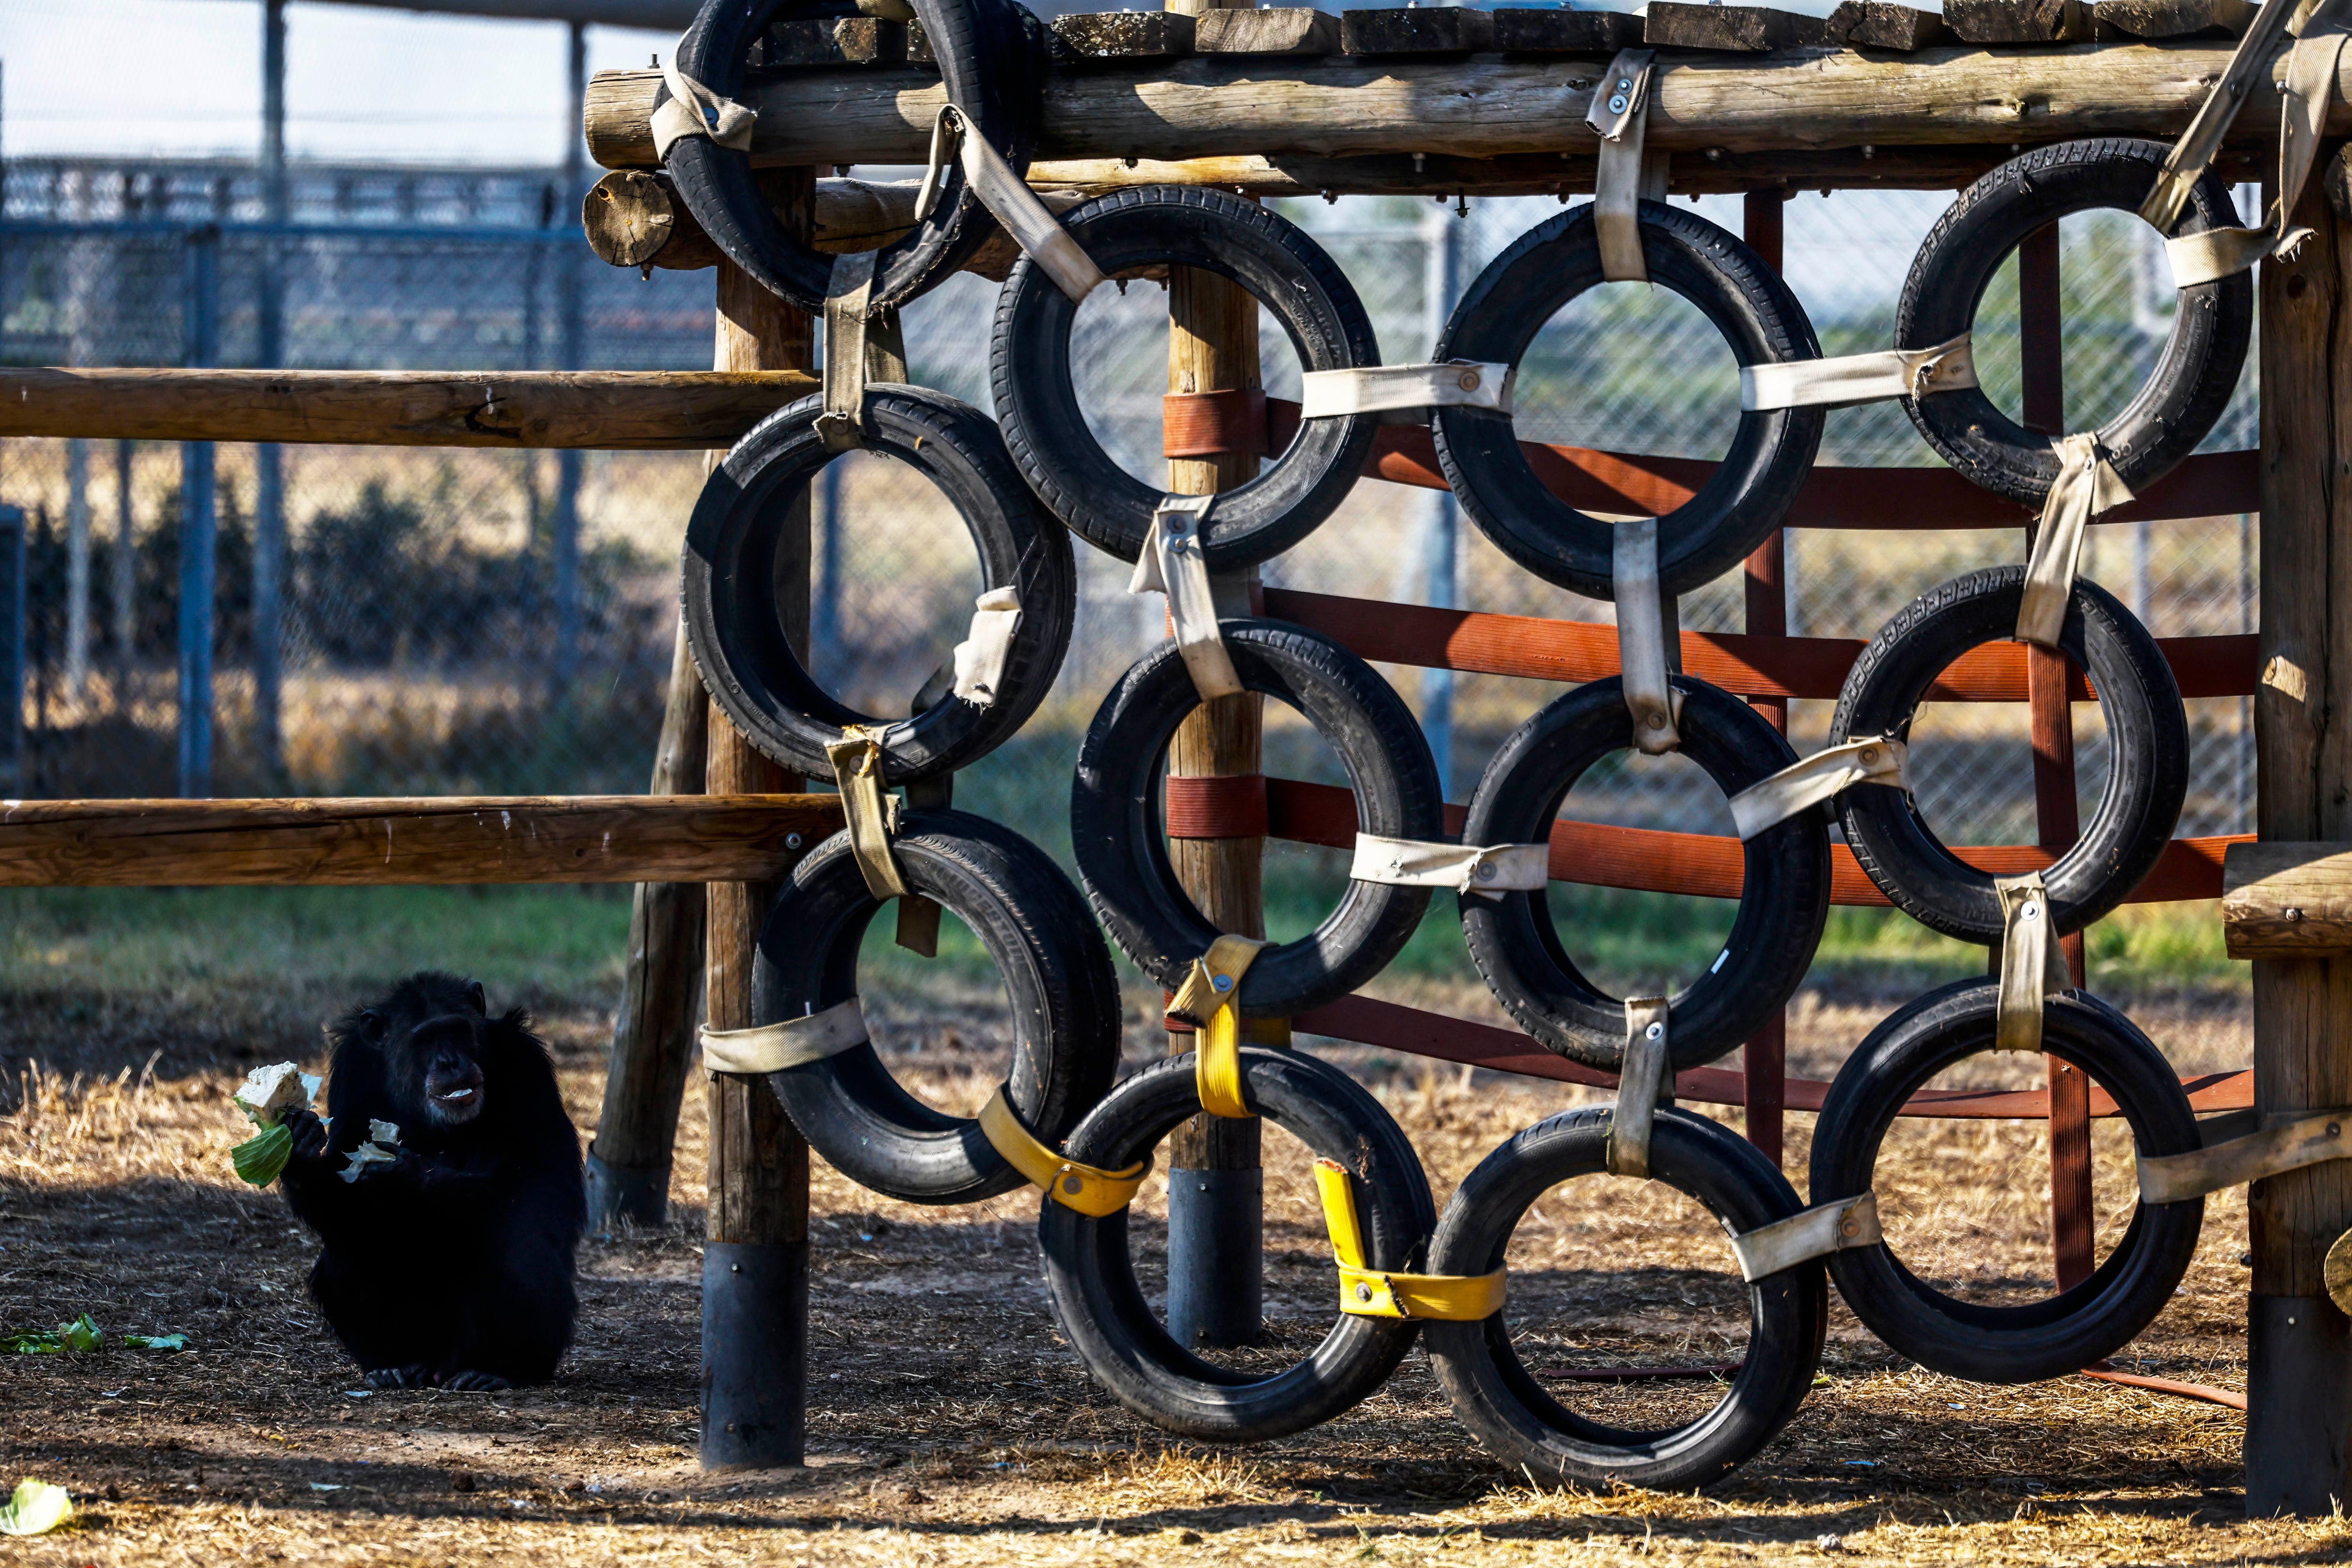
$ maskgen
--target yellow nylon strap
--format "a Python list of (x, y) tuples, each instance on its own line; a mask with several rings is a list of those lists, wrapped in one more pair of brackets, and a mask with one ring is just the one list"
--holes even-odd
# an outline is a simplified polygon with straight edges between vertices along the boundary
[(1149, 1173), (1150, 1162), (1140, 1162), (1125, 1171), (1113, 1172), (1075, 1163), (1035, 1139), (1020, 1122), (1001, 1086), (976, 1119), (982, 1132), (995, 1151), (1033, 1184), (1061, 1205), (1092, 1217), (1105, 1217), (1127, 1207)]
[(1170, 1014), (1194, 1023), (1200, 1030), (1195, 1047), (1197, 1088), (1204, 1111), (1229, 1120), (1252, 1116), (1244, 1100), (1238, 1049), (1242, 1029), (1236, 1003), (1242, 980), (1259, 951), (1268, 944), (1261, 940), (1222, 933), (1200, 958), (1167, 1007)]
[(826, 752), (834, 769), (855, 857), (871, 895), (879, 902), (910, 894), (889, 845), (889, 814), (882, 793), (879, 772), (879, 731), (855, 725), (844, 732), (843, 740), (828, 743)]
[(1438, 1276), (1382, 1271), (1367, 1268), (1367, 1252), (1348, 1171), (1336, 1162), (1319, 1158), (1315, 1164), (1315, 1176), (1339, 1268), (1341, 1311), (1347, 1315), (1477, 1322), (1498, 1312), (1505, 1301), (1507, 1271), (1500, 1268), (1483, 1276)]

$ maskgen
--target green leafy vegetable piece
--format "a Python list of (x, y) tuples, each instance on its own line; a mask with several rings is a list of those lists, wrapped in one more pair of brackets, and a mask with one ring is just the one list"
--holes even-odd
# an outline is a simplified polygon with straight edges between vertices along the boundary
[(44, 1533), (65, 1521), (72, 1511), (69, 1493), (64, 1488), (26, 1477), (18, 1484), (9, 1503), (0, 1506), (0, 1534), (25, 1536)]
[(167, 1352), (183, 1352), (188, 1348), (185, 1334), (176, 1333), (156, 1336), (128, 1334), (121, 1336), (123, 1345), (128, 1349)]
[(93, 1352), (100, 1347), (103, 1338), (100, 1328), (90, 1315), (87, 1311), (70, 1322), (58, 1325), (55, 1335), (64, 1350), (79, 1352)]
[(257, 1186), (266, 1186), (278, 1178), (289, 1163), (292, 1143), (292, 1131), (282, 1124), (275, 1124), (233, 1148), (231, 1153), (236, 1174), (243, 1180)]
[(0, 1348), (11, 1353), (35, 1354), (59, 1353), (63, 1349), (56, 1333), (46, 1331), (33, 1331), (15, 1334), (0, 1339)]

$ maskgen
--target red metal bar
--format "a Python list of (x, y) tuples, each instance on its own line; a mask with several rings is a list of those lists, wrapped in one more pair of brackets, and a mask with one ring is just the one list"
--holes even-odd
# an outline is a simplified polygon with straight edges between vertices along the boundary
[[(1783, 1083), (1786, 1070), (1786, 1010), (1782, 1007), (1742, 1048), (1742, 1068), (1746, 1080), (1746, 1135), (1754, 1146), (1779, 1166), (1784, 1160)], [(1744, 570), (1745, 628), (1750, 637), (1783, 637), (1788, 633), (1786, 531), (1777, 531), (1746, 560)], [(1764, 263), (1778, 273), (1783, 268), (1784, 191), (1777, 186), (1744, 195), (1744, 237)], [(1751, 697), (1749, 705), (1780, 734), (1789, 732), (1789, 704), (1786, 697)]]

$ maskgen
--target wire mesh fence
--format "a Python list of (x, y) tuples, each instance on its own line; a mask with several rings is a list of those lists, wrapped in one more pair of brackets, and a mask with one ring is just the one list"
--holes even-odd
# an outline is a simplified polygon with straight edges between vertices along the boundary
[[(215, 793), (583, 793), (641, 789), (652, 759), (674, 626), (678, 544), (703, 474), (701, 455), (223, 447), (210, 500), (219, 541), (213, 632)], [(556, 173), (299, 169), (276, 202), (248, 165), (9, 163), (0, 227), (0, 348), (13, 364), (218, 364), (357, 369), (707, 367), (714, 327), (708, 275), (606, 269), (589, 257), (571, 221), (579, 203)], [(181, 784), (180, 542), (188, 508), (204, 503), (190, 449), (150, 444), (16, 440), (0, 445), (0, 500), (26, 509), (30, 546), (26, 795), (167, 795)], [(944, 498), (889, 458), (852, 454), (817, 481), (814, 643), (819, 678), (869, 714), (896, 717), (962, 633), (978, 584), (975, 554)], [(1542, 331), (1517, 389), (1522, 438), (1700, 458), (1720, 456), (1738, 415), (1737, 366), (1699, 310), (1664, 289), (1611, 284), (1571, 303)], [(1606, 622), (1611, 613), (1514, 568), (1437, 493), (1367, 481), (1307, 543), (1265, 569), (1269, 584), (1366, 597)], [(1332, 250), (1370, 310), (1385, 359), (1425, 359), (1457, 291), (1515, 237), (1560, 210), (1550, 201), (1349, 198), (1278, 204)], [(1062, 850), (1070, 767), (1086, 722), (1116, 677), (1163, 636), (1161, 601), (1127, 594), (1128, 566), (1082, 545), (1078, 627), (1055, 694), (1023, 735), (966, 777), (959, 796)], [(2172, 295), (2153, 237), (2124, 215), (2091, 215), (2062, 226), (2067, 427), (2084, 429), (2123, 406), (2169, 331)], [(1786, 273), (1829, 354), (1887, 346), (1910, 258), (1949, 197), (1938, 192), (1796, 196), (1786, 208)], [(2021, 531), (1790, 533), (1788, 626), (1801, 636), (1867, 637), (1911, 596), (1963, 570), (2022, 559)], [(2254, 626), (2253, 518), (2095, 528), (2084, 567), (2165, 637), (2242, 632)], [(1943, 706), (1923, 714), (1913, 760), (1925, 810), (1952, 842), (2020, 842), (2033, 832), (2022, 705)], [(1142, 281), (1086, 303), (1073, 350), (1090, 424), (1123, 468), (1158, 483), (1160, 399), (1166, 388), (1165, 291)], [(1458, 801), (1498, 742), (1557, 689), (1507, 678), (1388, 670), (1425, 720)], [(907, 312), (912, 374), (985, 409), (995, 284), (960, 276)], [(1570, 798), (1575, 815), (1651, 826), (1727, 832), (1721, 799), (1692, 767), (1643, 762), (1598, 769)], [(2234, 699), (2196, 700), (2188, 834), (2242, 830), (2252, 817), (2251, 714)], [(1899, 467), (1937, 461), (1896, 405), (1832, 412), (1822, 462)], [(2018, 405), (2014, 269), (1994, 279), (1977, 325), (1977, 361), (1995, 403)], [(1270, 715), (1270, 770), (1338, 781), (1311, 735)], [(1685, 600), (1686, 627), (1739, 630), (1744, 590), (1736, 573)], [(1296, 396), (1297, 361), (1270, 318), (1262, 323), (1266, 390)], [(2252, 364), (2208, 450), (2254, 445)], [(2076, 719), (2085, 806), (2105, 782), (2104, 735), (2089, 706)], [(1800, 748), (1820, 743), (1831, 704), (1800, 701), (1791, 719)], [(1738, 202), (1707, 197), (1698, 210), (1737, 231)]]

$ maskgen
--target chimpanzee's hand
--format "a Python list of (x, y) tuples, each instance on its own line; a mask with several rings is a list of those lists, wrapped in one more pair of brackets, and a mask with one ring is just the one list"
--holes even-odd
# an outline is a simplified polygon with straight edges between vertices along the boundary
[(289, 1165), (314, 1166), (325, 1163), (328, 1151), (329, 1136), (327, 1128), (316, 1113), (307, 1107), (299, 1107), (285, 1112), (281, 1122), (289, 1131), (292, 1141)]

